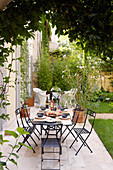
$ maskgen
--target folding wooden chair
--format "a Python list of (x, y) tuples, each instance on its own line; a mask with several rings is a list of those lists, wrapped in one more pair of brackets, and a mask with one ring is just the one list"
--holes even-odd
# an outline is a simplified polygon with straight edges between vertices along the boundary
[[(92, 153), (93, 152), (89, 146), (86, 142), (89, 137), (91, 134), (93, 128), (96, 115), (97, 114), (93, 111), (89, 109), (87, 109), (87, 111), (85, 121), (82, 127), (80, 128), (75, 128), (77, 127), (73, 128), (73, 129), (77, 136), (76, 136), (74, 140), (70, 146), (70, 149), (72, 147), (76, 152), (75, 156), (76, 155), (77, 155), (79, 151), (80, 151), (83, 146), (87, 146), (87, 147), (91, 152)], [(79, 138), (82, 143), (78, 150), (76, 151), (74, 147), (73, 146), (73, 145), (78, 138)], [(92, 125), (91, 126), (89, 130), (86, 126), (86, 122), (89, 116), (93, 119)], [(85, 135), (85, 137), (82, 136)]]
[[(28, 122), (26, 122), (26, 117), (22, 117), (21, 115), (21, 111), (20, 108), (16, 109), (15, 113), (16, 115), (16, 119), (18, 127), (22, 127), (25, 131), (29, 132), (29, 134), (22, 135), (24, 139), (22, 142), (24, 144), (26, 141), (27, 143), (32, 149), (35, 154), (35, 150), (34, 149), (29, 142), (28, 139), (31, 138), (35, 145), (36, 147), (37, 145), (37, 144), (32, 136), (32, 133), (34, 133), (35, 127), (36, 126), (30, 126)], [(20, 145), (20, 146), (17, 151), (18, 152), (21, 148), (23, 145)]]

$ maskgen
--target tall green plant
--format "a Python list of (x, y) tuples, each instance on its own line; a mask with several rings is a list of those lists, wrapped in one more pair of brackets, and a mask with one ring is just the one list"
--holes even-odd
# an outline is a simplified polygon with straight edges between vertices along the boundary
[[(70, 62), (68, 62), (67, 67), (63, 72), (64, 76), (64, 79), (68, 77), (68, 81), (70, 82), (70, 87), (73, 89), (75, 89), (75, 94), (77, 102), (80, 106), (82, 108), (87, 108), (88, 106), (88, 100), (92, 97), (92, 93), (93, 91), (98, 89), (98, 84), (97, 79), (99, 74), (98, 69), (98, 64), (96, 64), (95, 59), (92, 55), (92, 59), (89, 55), (89, 54), (82, 50), (83, 49), (79, 46), (77, 46), (76, 42), (72, 42), (74, 43), (70, 43), (70, 47), (73, 52), (71, 57), (70, 55)], [(69, 58), (68, 59), (69, 61)]]
[(38, 64), (37, 80), (38, 87), (43, 90), (47, 90), (49, 92), (52, 87), (52, 79), (53, 81), (52, 73), (53, 71), (52, 70), (51, 63), (49, 59), (50, 58), (46, 58), (44, 56)]

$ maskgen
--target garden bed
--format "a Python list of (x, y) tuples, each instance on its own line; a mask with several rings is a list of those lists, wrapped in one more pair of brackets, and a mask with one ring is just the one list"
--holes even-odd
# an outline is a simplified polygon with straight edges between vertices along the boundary
[(97, 102), (90, 102), (89, 106), (91, 110), (93, 110), (97, 113), (113, 113), (113, 102), (103, 102), (99, 101)]

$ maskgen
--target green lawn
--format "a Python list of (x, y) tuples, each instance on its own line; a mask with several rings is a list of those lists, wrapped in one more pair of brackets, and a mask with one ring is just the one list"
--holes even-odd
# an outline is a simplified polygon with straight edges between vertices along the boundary
[(88, 108), (90, 108), (90, 109), (95, 111), (97, 113), (113, 113), (113, 110), (111, 111), (109, 110), (113, 109), (113, 103), (113, 102), (102, 102), (98, 101), (100, 102), (90, 102)]
[[(105, 119), (96, 119), (95, 121), (94, 128), (96, 132), (100, 138), (106, 148), (112, 157), (113, 159), (113, 120), (111, 119), (103, 120)], [(90, 123), (92, 122), (91, 118), (90, 121), (89, 119)]]

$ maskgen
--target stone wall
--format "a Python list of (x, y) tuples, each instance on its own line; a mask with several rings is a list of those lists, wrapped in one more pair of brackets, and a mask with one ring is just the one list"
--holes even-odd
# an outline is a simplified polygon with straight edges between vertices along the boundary
[(101, 72), (100, 77), (99, 86), (100, 88), (103, 87), (105, 91), (106, 90), (110, 90), (108, 91), (113, 92), (113, 88), (111, 84), (111, 81), (113, 81), (113, 73), (111, 72)]

